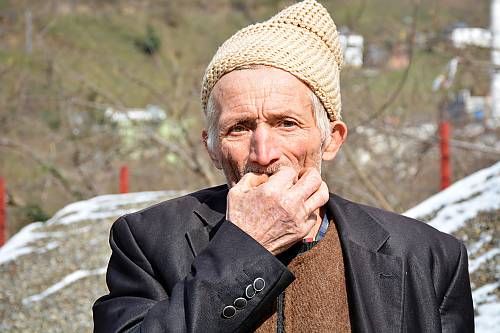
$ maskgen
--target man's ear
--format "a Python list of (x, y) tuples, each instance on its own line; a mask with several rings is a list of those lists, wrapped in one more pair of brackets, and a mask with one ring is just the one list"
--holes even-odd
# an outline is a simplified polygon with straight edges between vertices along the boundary
[(217, 169), (221, 170), (222, 168), (221, 164), (216, 153), (209, 147), (207, 143), (208, 139), (208, 134), (206, 130), (203, 130), (202, 133), (202, 140), (204, 144), (204, 146), (211, 159), (213, 164)]
[(345, 123), (337, 120), (330, 122), (330, 138), (326, 140), (326, 145), (323, 149), (322, 159), (326, 161), (327, 160), (331, 160), (335, 158), (343, 143), (346, 140), (348, 131)]

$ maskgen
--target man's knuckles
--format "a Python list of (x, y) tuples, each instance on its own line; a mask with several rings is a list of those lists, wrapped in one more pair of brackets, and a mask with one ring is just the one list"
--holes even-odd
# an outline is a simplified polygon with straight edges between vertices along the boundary
[(322, 179), (320, 174), (316, 170), (305, 173), (301, 178), (300, 178), (294, 186), (294, 189), (300, 192), (310, 194), (319, 188), (322, 182)]
[(244, 192), (257, 187), (262, 184), (268, 181), (269, 177), (265, 174), (261, 174), (247, 173), (241, 179), (238, 183), (237, 186), (243, 189)]
[(294, 169), (287, 167), (289, 168), (281, 169), (269, 177), (269, 181), (263, 187), (273, 188), (277, 188), (281, 191), (289, 188), (294, 185), (297, 179), (297, 174)]
[(300, 229), (299, 227), (299, 232), (296, 234), (300, 237), (298, 238), (302, 238), (307, 235), (312, 227), (312, 225), (306, 221), (305, 223), (302, 223)]
[(314, 170), (310, 172), (305, 175), (307, 184), (308, 184), (313, 187), (317, 187), (316, 188), (320, 186), (322, 182), (322, 179), (320, 173), (316, 170), (314, 168)]
[(329, 190), (327, 185), (323, 180), (320, 186), (319, 192), (321, 196), (320, 199), (320, 203), (321, 201), (322, 205), (329, 201)]
[(299, 202), (294, 198), (290, 196), (284, 195), (279, 200), (279, 208), (280, 206), (282, 212), (288, 216), (286, 217), (292, 218), (298, 215), (300, 216), (299, 211), (300, 205), (299, 207), (300, 202)]
[(298, 177), (298, 173), (297, 172), (294, 168), (286, 166), (285, 167), (281, 167), (277, 172), (272, 175), (271, 176), (271, 177), (276, 178), (281, 177), (279, 178), (291, 179), (295, 179)]
[(228, 200), (234, 200), (238, 198), (245, 192), (241, 186), (237, 184), (238, 185), (233, 186), (228, 192)]

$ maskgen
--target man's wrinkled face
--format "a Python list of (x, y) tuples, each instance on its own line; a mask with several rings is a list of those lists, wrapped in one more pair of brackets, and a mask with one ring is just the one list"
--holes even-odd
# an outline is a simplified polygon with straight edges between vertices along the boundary
[(309, 88), (294, 76), (279, 69), (265, 67), (256, 69), (233, 71), (222, 77), (215, 86), (212, 92), (216, 109), (220, 111), (215, 147), (208, 147), (209, 153), (216, 166), (224, 172), (229, 186), (234, 186), (247, 172), (273, 174), (282, 166), (293, 167), (299, 174), (305, 167), (312, 167), (320, 171), (322, 158), (321, 135), (314, 118)]

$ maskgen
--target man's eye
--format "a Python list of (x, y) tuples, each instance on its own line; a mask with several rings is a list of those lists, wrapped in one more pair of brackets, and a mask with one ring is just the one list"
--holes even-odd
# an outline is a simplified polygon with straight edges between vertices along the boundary
[(297, 125), (296, 122), (289, 120), (285, 120), (281, 123), (283, 127), (292, 127)]
[(237, 126), (233, 126), (230, 130), (229, 133), (240, 133), (246, 131), (246, 128), (242, 125), (235, 125)]

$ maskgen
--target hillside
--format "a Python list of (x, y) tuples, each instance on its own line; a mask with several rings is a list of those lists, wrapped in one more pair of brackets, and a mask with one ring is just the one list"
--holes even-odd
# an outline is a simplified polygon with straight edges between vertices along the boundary
[[(169, 189), (197, 188), (222, 182), (223, 178), (211, 166), (200, 140), (200, 131), (203, 125), (199, 101), (200, 82), (205, 68), (216, 49), (225, 39), (241, 27), (267, 18), (294, 0), (136, 0), (132, 1), (62, 0), (0, 0), (0, 176), (5, 178), (8, 188), (9, 233), (13, 234), (29, 222), (45, 220), (67, 204), (116, 191), (119, 167), (126, 163), (131, 169), (131, 190), (136, 192)], [(450, 47), (445, 32), (454, 23), (463, 22), (471, 26), (489, 27), (489, 6), (487, 1), (334, 0), (321, 2), (330, 12), (340, 28), (363, 35), (366, 64), (363, 68), (345, 67), (342, 74), (343, 115), (350, 131), (346, 147), (352, 147), (352, 158), (346, 158), (342, 152), (333, 167), (324, 168), (327, 184), (339, 193), (365, 203), (378, 205), (377, 196), (369, 192), (353, 164), (359, 164), (394, 211), (404, 211), (438, 190), (438, 146), (435, 139), (414, 139), (400, 133), (405, 128), (419, 128), (424, 124), (434, 123), (446, 93), (432, 91), (432, 81), (441, 73), (450, 59), (457, 56), (462, 58), (451, 93), (468, 88), (479, 96), (489, 92), (489, 51), (477, 48), (457, 50)], [(121, 111), (131, 108), (143, 108), (154, 104), (165, 110), (166, 120), (150, 126), (140, 123), (123, 128), (110, 121), (104, 114), (108, 108)], [(496, 161), (500, 155), (457, 147), (452, 157), (454, 177), (458, 179)], [(457, 138), (469, 142), (479, 141), (487, 145), (499, 135), (488, 131), (489, 141), (476, 134)], [(373, 135), (360, 131), (368, 126), (377, 132), (377, 142), (389, 148), (381, 151), (372, 146)], [(400, 141), (411, 143), (403, 154), (394, 154)], [(391, 65), (393, 59), (403, 59), (403, 65)], [(156, 45), (153, 52), (147, 51), (146, 45)]]

